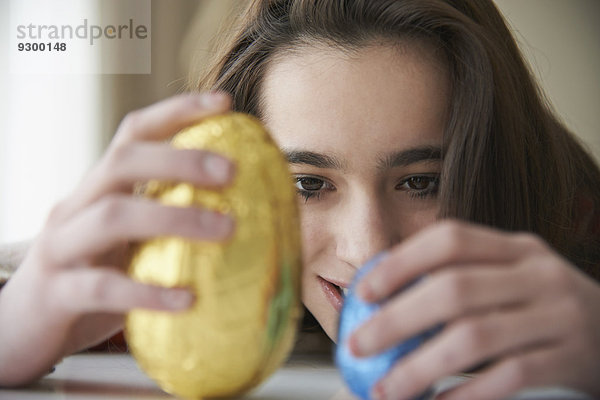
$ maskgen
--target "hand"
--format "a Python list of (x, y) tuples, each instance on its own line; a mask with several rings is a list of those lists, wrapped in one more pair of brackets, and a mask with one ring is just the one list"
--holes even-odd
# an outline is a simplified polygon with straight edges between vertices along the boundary
[[(600, 396), (600, 287), (534, 235), (523, 233), (507, 233), (459, 222), (442, 222), (425, 229), (391, 250), (388, 256), (362, 280), (357, 289), (359, 294), (367, 301), (389, 300), (374, 317), (357, 329), (350, 338), (350, 348), (356, 356), (371, 356), (439, 323), (446, 323), (445, 328), (435, 337), (396, 364), (392, 369), (374, 388), (373, 398), (406, 399), (421, 393), (440, 378), (463, 372), (484, 363), (485, 367), (474, 379), (438, 397), (442, 399), (501, 399), (527, 387), (562, 386)], [(393, 294), (401, 286), (422, 275), (427, 277), (398, 296)]]
[(134, 308), (177, 311), (187, 308), (193, 303), (193, 296), (186, 288), (164, 288), (132, 281), (125, 273), (129, 243), (163, 235), (188, 237), (209, 240), (220, 240), (231, 234), (233, 222), (229, 217), (198, 208), (169, 207), (133, 194), (134, 183), (154, 179), (189, 182), (198, 186), (215, 187), (226, 185), (232, 178), (234, 166), (225, 158), (205, 151), (176, 149), (163, 142), (181, 129), (207, 116), (228, 111), (231, 99), (222, 94), (181, 95), (131, 113), (123, 120), (110, 146), (100, 161), (87, 175), (72, 194), (54, 207), (44, 227), (27, 254), (22, 264), (0, 293), (0, 385), (16, 385), (29, 382), (46, 373), (57, 360), (75, 351), (91, 346), (121, 329), (124, 313)]

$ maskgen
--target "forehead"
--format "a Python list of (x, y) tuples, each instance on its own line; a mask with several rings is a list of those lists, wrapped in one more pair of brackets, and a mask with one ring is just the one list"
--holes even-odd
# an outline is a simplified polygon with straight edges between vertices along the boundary
[(395, 47), (374, 45), (350, 52), (329, 48), (309, 47), (278, 56), (270, 65), (266, 72), (261, 93), (262, 114), (265, 123), (280, 146), (284, 148), (300, 148), (343, 155), (359, 150), (381, 153), (390, 150), (390, 146), (400, 149), (424, 145), (440, 145), (445, 124), (448, 96), (448, 81), (445, 69), (432, 52), (423, 47), (411, 46)]

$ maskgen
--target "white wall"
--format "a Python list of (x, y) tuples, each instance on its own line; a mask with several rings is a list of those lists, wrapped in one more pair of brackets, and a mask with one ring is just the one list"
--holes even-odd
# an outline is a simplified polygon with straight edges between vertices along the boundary
[[(11, 74), (9, 70), (8, 49), (8, 29), (0, 29), (0, 242), (16, 241), (30, 238), (39, 231), (51, 206), (71, 191), (99, 153), (99, 91), (97, 75), (27, 75)], [(0, 0), (0, 26), (8, 27), (9, 12), (28, 12), (20, 9), (9, 9), (15, 2)], [(64, 15), (69, 10), (56, 10)]]
[(582, 139), (600, 163), (600, 0), (494, 0), (516, 32), (516, 36), (549, 98), (567, 126)]

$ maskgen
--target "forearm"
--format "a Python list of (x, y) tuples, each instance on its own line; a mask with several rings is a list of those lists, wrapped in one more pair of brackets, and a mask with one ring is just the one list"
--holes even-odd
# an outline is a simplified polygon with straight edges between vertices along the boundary
[(52, 300), (46, 291), (46, 278), (40, 276), (26, 264), (22, 264), (0, 292), (0, 350), (0, 387), (18, 386), (32, 382), (47, 373), (50, 369), (62, 356), (70, 321), (60, 317)]

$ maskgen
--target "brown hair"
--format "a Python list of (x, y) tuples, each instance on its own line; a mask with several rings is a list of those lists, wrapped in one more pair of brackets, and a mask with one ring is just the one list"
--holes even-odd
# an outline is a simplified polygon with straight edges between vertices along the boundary
[(235, 110), (260, 116), (260, 88), (268, 64), (276, 55), (310, 43), (323, 43), (350, 51), (381, 39), (394, 41), (412, 39), (430, 41), (443, 53), (450, 77), (451, 95), (448, 120), (443, 142), (443, 165), (440, 182), (441, 217), (452, 217), (514, 231), (528, 231), (538, 234), (566, 257), (596, 278), (600, 278), (600, 238), (589, 229), (581, 233), (577, 225), (582, 216), (577, 213), (579, 202), (586, 201), (596, 221), (600, 207), (600, 172), (594, 161), (555, 116), (528, 69), (504, 20), (491, 0), (254, 0), (242, 13), (232, 33), (221, 47), (223, 51), (206, 77), (194, 85), (203, 90), (216, 89), (231, 93)]

